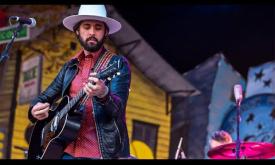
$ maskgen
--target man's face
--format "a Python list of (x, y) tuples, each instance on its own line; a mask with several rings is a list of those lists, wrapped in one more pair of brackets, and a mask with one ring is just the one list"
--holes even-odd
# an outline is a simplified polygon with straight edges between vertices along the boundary
[(87, 21), (83, 21), (80, 25), (78, 30), (76, 31), (77, 37), (80, 43), (83, 47), (86, 50), (90, 52), (94, 52), (100, 49), (102, 46), (104, 42), (105, 37), (107, 34), (107, 32), (103, 23), (99, 21), (91, 20)]

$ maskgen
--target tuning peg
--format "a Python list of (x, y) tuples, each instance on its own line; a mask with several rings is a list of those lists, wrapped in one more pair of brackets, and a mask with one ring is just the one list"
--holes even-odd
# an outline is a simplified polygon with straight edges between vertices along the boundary
[(106, 79), (110, 81), (112, 79), (109, 77)]
[(114, 78), (117, 76), (113, 75), (113, 79)]
[(117, 72), (117, 75), (120, 75), (120, 72)]

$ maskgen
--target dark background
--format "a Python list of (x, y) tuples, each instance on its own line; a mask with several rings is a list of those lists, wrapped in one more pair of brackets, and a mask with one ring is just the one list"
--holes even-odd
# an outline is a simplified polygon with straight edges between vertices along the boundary
[(117, 10), (140, 34), (162, 57), (177, 70), (181, 73), (191, 70), (197, 65), (203, 62), (208, 58), (219, 52), (223, 52), (229, 63), (246, 78), (249, 67), (261, 64), (273, 60), (275, 56), (274, 47), (274, 32), (275, 28), (274, 23), (275, 17), (274, 6), (270, 5), (228, 4), (230, 5), (218, 4), (206, 4), (202, 5), (184, 4), (172, 4), (166, 5), (160, 4), (138, 5), (132, 5), (114, 4)]

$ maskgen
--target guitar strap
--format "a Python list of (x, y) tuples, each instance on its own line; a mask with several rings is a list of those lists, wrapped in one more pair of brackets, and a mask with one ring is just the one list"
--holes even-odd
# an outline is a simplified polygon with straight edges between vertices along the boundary
[(103, 55), (99, 57), (99, 58), (96, 63), (94, 68), (94, 72), (97, 72), (98, 73), (102, 70), (106, 68), (109, 63), (111, 59), (115, 54), (112, 52), (106, 49)]
[[(99, 73), (99, 72), (107, 67), (111, 59), (115, 54), (107, 49), (102, 50), (104, 51), (103, 55), (100, 56), (97, 61), (94, 67), (93, 72)], [(88, 96), (84, 96), (86, 97), (81, 101), (80, 105), (84, 105), (88, 98)]]

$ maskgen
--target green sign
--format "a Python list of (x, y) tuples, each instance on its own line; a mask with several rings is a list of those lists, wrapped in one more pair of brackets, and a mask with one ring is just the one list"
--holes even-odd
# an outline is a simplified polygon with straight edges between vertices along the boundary
[[(0, 44), (7, 43), (10, 41), (16, 28), (15, 26), (10, 26), (6, 27), (0, 28)], [(29, 27), (27, 26), (23, 26), (23, 27), (17, 34), (17, 36), (15, 40), (16, 41), (29, 40), (30, 36), (29, 38)]]

